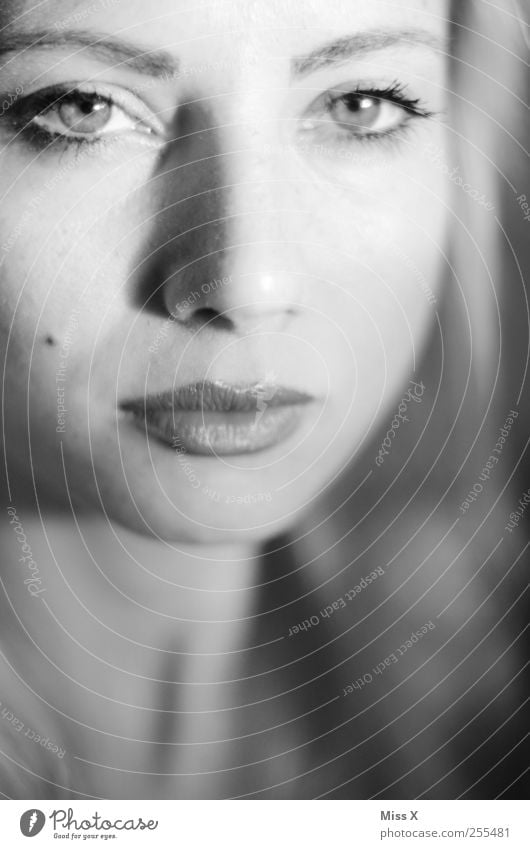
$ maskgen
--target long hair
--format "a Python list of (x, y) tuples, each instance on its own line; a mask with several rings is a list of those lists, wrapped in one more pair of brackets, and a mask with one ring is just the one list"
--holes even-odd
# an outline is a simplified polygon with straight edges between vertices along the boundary
[(524, 780), (525, 631), (527, 619), (527, 538), (521, 525), (516, 532), (508, 525), (517, 505), (526, 503), (521, 462), (527, 441), (528, 308), (521, 267), (528, 257), (524, 235), (525, 220), (517, 199), (524, 194), (525, 45), (523, 26), (515, 6), (474, 0), (452, 3), (451, 104), (448, 177), (453, 182), (447, 243), (442, 255), (445, 283), (440, 301), (433, 305), (433, 332), (413, 379), (417, 396), (409, 422), (392, 434), (392, 448), (378, 465), (374, 460), (389, 431), (394, 412), (373, 439), (362, 460), (347, 468), (291, 536), (272, 540), (263, 558), (263, 591), (256, 621), (264, 648), (260, 659), (255, 651), (249, 667), (268, 722), (254, 726), (266, 772), (248, 786), (245, 795), (260, 797), (393, 798), (507, 798), (522, 795)]

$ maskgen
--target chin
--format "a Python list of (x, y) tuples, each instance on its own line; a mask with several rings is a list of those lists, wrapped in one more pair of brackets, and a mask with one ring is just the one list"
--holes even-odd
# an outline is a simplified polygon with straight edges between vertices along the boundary
[(291, 509), (288, 516), (280, 503), (221, 503), (205, 504), (205, 497), (200, 494), (195, 498), (176, 498), (173, 504), (158, 491), (157, 498), (149, 497), (144, 493), (135, 498), (135, 503), (127, 493), (123, 498), (116, 497), (104, 504), (105, 514), (129, 530), (142, 535), (160, 539), (168, 543), (203, 546), (235, 545), (256, 546), (264, 543), (273, 536), (285, 532), (292, 526), (299, 511)]

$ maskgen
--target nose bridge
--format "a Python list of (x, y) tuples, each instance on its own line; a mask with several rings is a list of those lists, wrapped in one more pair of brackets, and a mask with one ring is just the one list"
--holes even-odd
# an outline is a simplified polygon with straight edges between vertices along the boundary
[[(272, 272), (281, 262), (281, 252), (278, 248), (279, 241), (287, 236), (281, 205), (278, 179), (272, 175), (271, 169), (251, 153), (244, 152), (227, 175), (230, 182), (226, 189), (226, 214), (225, 223), (224, 260), (230, 262), (232, 272), (243, 274), (262, 266)], [(276, 250), (270, 250), (273, 244), (277, 246)]]

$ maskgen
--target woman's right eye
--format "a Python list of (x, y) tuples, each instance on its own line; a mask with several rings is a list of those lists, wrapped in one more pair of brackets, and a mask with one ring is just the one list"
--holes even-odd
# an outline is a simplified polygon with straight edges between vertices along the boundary
[(48, 136), (51, 144), (55, 138), (66, 142), (93, 143), (132, 133), (147, 135), (163, 132), (160, 123), (145, 105), (128, 91), (112, 86), (90, 87), (52, 87), (27, 96), (13, 105), (12, 110), (16, 127), (21, 133), (38, 133)]
[(53, 132), (58, 132), (63, 134), (96, 135), (108, 130), (113, 115), (114, 107), (109, 100), (98, 95), (78, 91), (66, 95), (55, 104), (50, 106), (33, 119), (36, 124)]

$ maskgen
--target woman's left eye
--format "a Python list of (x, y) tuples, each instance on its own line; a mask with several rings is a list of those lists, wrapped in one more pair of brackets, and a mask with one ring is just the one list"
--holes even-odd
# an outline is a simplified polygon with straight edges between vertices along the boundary
[(330, 116), (341, 128), (360, 135), (377, 132), (385, 132), (400, 124), (403, 120), (403, 108), (391, 102), (362, 94), (350, 93), (336, 98), (330, 103), (329, 110)]
[(396, 83), (385, 89), (343, 91), (335, 89), (325, 92), (312, 104), (303, 124), (305, 129), (314, 129), (320, 126), (324, 129), (334, 129), (353, 137), (374, 137), (387, 135), (403, 127), (412, 116), (427, 117), (431, 114), (421, 107), (418, 100), (406, 96), (400, 85)]

